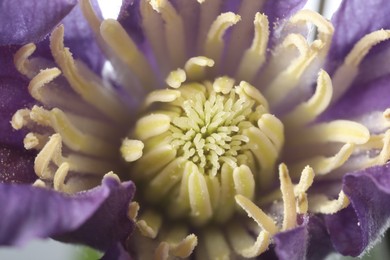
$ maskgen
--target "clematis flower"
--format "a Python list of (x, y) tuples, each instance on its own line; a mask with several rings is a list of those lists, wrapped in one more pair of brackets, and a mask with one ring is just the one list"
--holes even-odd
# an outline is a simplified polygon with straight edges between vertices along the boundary
[[(331, 22), (314, 12), (301, 9), (305, 1), (200, 0), (196, 1), (142, 0), (124, 1), (118, 20), (101, 20), (98, 8), (86, 0), (81, 0), (78, 7), (50, 35), (49, 39), (38, 44), (28, 43), (16, 51), (13, 60), (19, 75), (10, 68), (10, 56), (15, 47), (2, 47), (4, 72), (1, 85), (2, 113), (7, 116), (16, 132), (4, 127), (2, 134), (1, 198), (0, 241), (6, 245), (19, 244), (30, 238), (52, 236), (63, 241), (84, 243), (107, 252), (106, 258), (165, 259), (171, 257), (208, 259), (269, 258), (290, 259), (321, 259), (333, 250), (345, 255), (358, 256), (373, 245), (388, 227), (390, 182), (389, 168), (390, 114), (388, 95), (388, 44), (390, 23), (386, 16), (389, 6), (383, 1), (345, 0)], [(22, 44), (36, 41), (69, 10), (69, 5), (59, 2), (53, 17), (45, 17), (30, 34), (19, 30), (20, 36), (9, 36), (12, 28), (3, 28), (2, 44)], [(314, 39), (310, 39), (308, 25), (314, 25), (318, 31)], [(109, 60), (111, 68), (100, 72), (104, 59)], [(34, 184), (8, 184), (16, 181)], [(85, 30), (85, 20), (92, 31)], [(15, 203), (24, 200), (23, 208)], [(134, 183), (137, 188), (133, 201)]]

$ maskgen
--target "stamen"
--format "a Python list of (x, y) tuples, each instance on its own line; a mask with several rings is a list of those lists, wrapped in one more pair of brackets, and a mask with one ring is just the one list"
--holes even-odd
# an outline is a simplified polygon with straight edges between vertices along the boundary
[(198, 243), (198, 239), (197, 238), (194, 234), (191, 234), (186, 237), (178, 244), (174, 246), (170, 249), (170, 251), (172, 254), (174, 256), (182, 258), (186, 258), (190, 256), (194, 250)]
[(355, 147), (353, 143), (348, 143), (343, 145), (341, 149), (334, 156), (330, 157), (319, 156), (307, 159), (302, 162), (297, 163), (291, 166), (293, 173), (298, 172), (306, 165), (310, 165), (318, 175), (323, 175), (327, 174), (343, 165), (346, 162), (353, 152)]
[(160, 169), (176, 158), (176, 150), (172, 149), (172, 145), (162, 145), (150, 151), (147, 151), (141, 158), (137, 160), (137, 162), (135, 166), (134, 173), (132, 176), (135, 180), (142, 179), (151, 179)]
[(185, 33), (183, 22), (181, 16), (177, 13), (175, 9), (169, 1), (165, 0), (150, 0), (150, 3), (153, 9), (160, 13), (164, 21), (165, 33), (165, 38), (167, 42), (167, 48), (171, 63), (171, 67), (175, 68), (183, 65), (186, 57), (185, 42)]
[(136, 221), (140, 207), (138, 203), (134, 201), (129, 204), (128, 211), (127, 215), (130, 220)]
[(37, 175), (42, 179), (51, 179), (53, 176), (53, 172), (49, 169), (49, 165), (51, 161), (54, 161), (57, 165), (61, 161), (62, 155), (61, 157), (62, 142), (61, 137), (59, 134), (55, 134), (51, 136), (49, 140), (43, 148), (38, 154), (35, 159), (34, 166), (34, 170)]
[(290, 146), (301, 146), (304, 144), (320, 143), (335, 142), (347, 143), (360, 144), (364, 144), (369, 140), (370, 136), (368, 129), (364, 126), (358, 123), (352, 121), (342, 120), (336, 120), (326, 123), (317, 124), (311, 127), (299, 130), (300, 134), (299, 135), (294, 131), (288, 131), (289, 136), (294, 134), (294, 138), (287, 138)]
[(101, 139), (88, 134), (85, 134), (80, 131), (73, 125), (64, 112), (56, 108), (55, 108), (50, 111), (44, 109), (36, 106), (34, 106), (30, 114), (31, 119), (39, 124), (52, 127), (55, 131), (61, 135), (65, 144), (74, 151), (78, 151), (93, 155), (100, 156), (105, 156), (109, 158), (113, 157), (116, 149), (112, 143), (106, 142)]
[(291, 46), (296, 48), (299, 52), (299, 56), (291, 61), (288, 67), (277, 75), (267, 87), (264, 93), (267, 99), (274, 107), (278, 105), (289, 93), (298, 83), (303, 73), (309, 66), (317, 55), (317, 53), (311, 50), (306, 40), (302, 35), (296, 34), (289, 34), (285, 39), (282, 44), (282, 48), (288, 48)]
[(185, 63), (184, 68), (186, 72), (187, 76), (189, 80), (194, 81), (199, 80), (205, 78), (206, 73), (205, 69), (207, 68), (205, 67), (213, 67), (215, 63), (213, 60), (203, 56), (197, 56), (199, 57), (195, 57), (191, 58)]
[(317, 47), (316, 48), (320, 51), (320, 55), (323, 57), (326, 55), (330, 46), (333, 35), (334, 30), (333, 25), (322, 16), (318, 13), (310, 10), (301, 10), (294, 15), (290, 20), (291, 23), (310, 22), (316, 26), (318, 30), (318, 40), (315, 40), (312, 45)]
[(177, 69), (177, 70), (170, 72), (166, 80), (166, 82), (171, 88), (175, 88), (175, 89), (180, 87), (182, 83), (186, 81), (186, 75), (185, 71), (181, 69)]
[(253, 258), (258, 256), (267, 250), (271, 240), (270, 232), (269, 234), (267, 231), (261, 231), (255, 241), (249, 233), (242, 227), (237, 223), (233, 223), (229, 225), (227, 230), (230, 243), (231, 243), (233, 248), (236, 253), (246, 258)]
[(207, 221), (212, 215), (212, 209), (206, 181), (203, 175), (199, 171), (197, 166), (193, 162), (190, 168), (190, 174), (188, 184), (189, 198), (191, 209), (191, 216), (195, 224), (201, 225)]
[(41, 150), (47, 142), (49, 138), (48, 137), (47, 135), (43, 135), (36, 133), (29, 132), (25, 137), (23, 141), (24, 145), (24, 148), (28, 150), (33, 149)]
[(288, 170), (285, 164), (280, 164), (279, 167), (280, 191), (281, 190), (283, 202), (283, 213), (284, 211), (283, 220), (282, 231), (283, 231), (294, 228), (296, 225), (296, 220), (297, 214), (296, 209), (294, 192), (294, 188), (289, 175)]
[[(254, 23), (255, 34), (254, 32), (254, 38), (252, 44), (250, 48), (246, 50), (242, 57), (240, 64), (236, 73), (236, 78), (245, 80), (249, 82), (253, 80), (257, 73), (264, 63), (266, 59), (266, 50), (269, 38), (269, 25), (268, 21), (267, 16), (256, 12)], [(262, 2), (260, 1), (251, 1), (254, 2)], [(243, 38), (241, 37), (237, 37), (238, 39)], [(233, 36), (232, 39), (236, 39)]]
[(21, 109), (16, 111), (11, 120), (11, 124), (12, 126), (15, 130), (19, 130), (23, 128), (24, 126), (28, 125), (31, 120), (30, 119), (30, 110), (28, 109)]
[(148, 185), (145, 190), (145, 196), (149, 201), (156, 202), (163, 200), (170, 190), (181, 180), (184, 173), (185, 168), (184, 166), (187, 160), (182, 157), (178, 157), (167, 165), (163, 170), (158, 173), (156, 177), (152, 179)]
[(241, 208), (245, 210), (249, 217), (256, 221), (257, 224), (263, 229), (272, 235), (276, 234), (279, 230), (272, 218), (262, 211), (260, 208), (247, 198), (241, 195), (236, 195), (235, 198), (236, 202)]
[(132, 140), (127, 138), (125, 138), (122, 143), (120, 150), (121, 153), (123, 158), (126, 160), (124, 161), (130, 162), (135, 161), (141, 157), (143, 153), (144, 144), (140, 141), (136, 140)]
[(161, 242), (158, 246), (155, 252), (154, 259), (155, 260), (167, 260), (169, 257), (169, 244), (165, 242)]
[(383, 29), (371, 33), (366, 35), (361, 39), (357, 42), (345, 59), (343, 64), (338, 68), (333, 77), (333, 83), (335, 87), (335, 92), (332, 98), (332, 102), (334, 102), (340, 98), (346, 91), (357, 75), (359, 70), (359, 66), (364, 57), (368, 54), (372, 47), (378, 44), (383, 41), (390, 39), (390, 30), (383, 30)]
[(332, 84), (331, 80), (329, 76), (325, 71), (321, 70), (318, 76), (317, 81), (317, 85), (316, 90), (314, 94), (308, 101), (301, 104), (294, 108), (294, 110), (287, 114), (283, 119), (284, 124), (290, 127), (298, 127), (302, 125), (306, 124), (312, 121), (326, 109), (330, 103), (332, 97), (333, 91)]
[(207, 38), (204, 46), (204, 50), (205, 56), (210, 58), (214, 60), (216, 64), (219, 64), (224, 47), (224, 42), (222, 38), (227, 29), (235, 24), (241, 20), (240, 16), (230, 12), (227, 13), (224, 13), (218, 16), (211, 26), (211, 27), (207, 35)]
[(84, 16), (88, 22), (90, 26), (96, 35), (99, 35), (99, 30), (101, 22), (101, 21), (94, 11), (92, 6), (90, 0), (80, 0), (80, 7), (82, 11)]
[(62, 163), (55, 173), (54, 176), (53, 180), (53, 184), (54, 190), (61, 191), (63, 190), (65, 179), (67, 177), (69, 169), (69, 164), (67, 163)]
[(235, 191), (233, 174), (233, 170), (229, 165), (225, 164), (221, 168), (220, 193), (219, 201), (223, 202), (223, 204), (219, 204), (217, 211), (215, 213), (215, 221), (222, 223), (226, 221), (231, 217), (233, 213), (235, 208), (234, 198), (235, 194), (236, 196)]
[(142, 234), (145, 236), (153, 239), (157, 237), (159, 231), (162, 224), (162, 220), (161, 216), (157, 213), (150, 211), (145, 211), (140, 218), (140, 220), (136, 222), (136, 224)]
[(117, 21), (112, 19), (109, 19), (102, 22), (100, 28), (100, 32), (102, 37), (106, 43), (115, 54), (124, 64), (128, 66), (131, 71), (138, 77), (140, 81), (142, 86), (147, 89), (152, 89), (156, 87), (156, 79), (154, 75), (153, 71), (149, 63), (144, 55), (138, 48), (132, 39), (128, 35), (122, 26)]
[(150, 106), (154, 103), (157, 102), (161, 102), (166, 103), (173, 102), (178, 98), (181, 96), (181, 92), (176, 90), (166, 89), (162, 90), (157, 90), (150, 93), (149, 94), (145, 100), (144, 103), (144, 107), (146, 108)]
[(28, 58), (35, 52), (36, 48), (35, 44), (31, 43), (25, 45), (18, 50), (14, 56), (14, 63), (17, 70), (22, 74), (30, 78), (34, 77), (35, 73), (31, 66), (30, 62)]
[(220, 93), (227, 94), (231, 91), (234, 85), (235, 81), (232, 79), (228, 77), (220, 77), (216, 79), (213, 84), (213, 88), (216, 93)]
[(241, 166), (234, 169), (233, 174), (234, 183), (236, 194), (239, 194), (244, 196), (247, 198), (252, 200), (254, 198), (255, 188), (255, 180), (251, 171), (249, 167), (245, 165), (241, 165)]
[(42, 98), (42, 97), (40, 93), (40, 89), (46, 84), (52, 81), (61, 74), (61, 71), (57, 68), (53, 68), (49, 69), (41, 70), (30, 82), (28, 88), (31, 96), (38, 101), (42, 102), (40, 103), (45, 103)]
[(207, 38), (208, 31), (210, 28), (215, 19), (220, 13), (220, 9), (222, 4), (222, 0), (208, 0), (201, 4), (200, 8), (200, 12), (198, 30), (198, 40), (197, 44), (198, 48), (197, 49), (199, 53), (203, 52), (204, 48), (204, 44)]
[(100, 112), (121, 123), (125, 121), (126, 117), (124, 113), (124, 107), (118, 102), (119, 98), (115, 94), (110, 92), (107, 88), (101, 86), (97, 87), (95, 81), (93, 85), (79, 73), (79, 70), (76, 66), (71, 54), (68, 49), (64, 48), (63, 42), (64, 32), (64, 27), (59, 25), (53, 32), (50, 39), (51, 39), (50, 46), (52, 53), (56, 62), (60, 67), (64, 75), (67, 79), (73, 89), (87, 102), (98, 109)]
[(310, 198), (309, 203), (309, 207), (310, 211), (314, 213), (329, 214), (333, 214), (345, 208), (349, 205), (350, 202), (348, 198), (343, 191), (340, 191), (338, 198), (339, 199), (333, 200), (329, 200), (326, 196), (322, 195), (311, 195)]
[(153, 9), (149, 1), (140, 1), (140, 8), (142, 20), (142, 26), (143, 30), (147, 36), (148, 42), (151, 46), (154, 55), (158, 64), (158, 68), (161, 70), (161, 74), (166, 75), (171, 68), (169, 56), (168, 58), (166, 54), (167, 50), (167, 42), (165, 38), (165, 31), (163, 26), (164, 22), (159, 14), (155, 11)]
[(137, 123), (135, 127), (135, 133), (138, 138), (142, 140), (145, 140), (151, 137), (156, 136), (165, 132), (169, 129), (171, 121), (169, 117), (163, 114), (151, 114), (149, 115), (141, 118)]

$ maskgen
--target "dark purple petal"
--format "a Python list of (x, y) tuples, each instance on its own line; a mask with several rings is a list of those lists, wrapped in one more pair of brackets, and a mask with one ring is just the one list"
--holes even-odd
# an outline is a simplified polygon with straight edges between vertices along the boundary
[(343, 180), (343, 190), (349, 198), (351, 202), (351, 206), (333, 215), (326, 216), (326, 221), (332, 242), (336, 250), (345, 255), (356, 256), (360, 255), (366, 248), (370, 248), (384, 233), (389, 226), (390, 212), (390, 165), (373, 167), (359, 172), (346, 175)]
[(104, 178), (102, 185), (89, 191), (83, 192), (70, 196), (53, 191), (24, 185), (0, 184), (0, 245), (21, 245), (34, 238), (46, 238), (51, 236), (63, 234), (67, 241), (82, 243), (104, 250), (112, 246), (131, 232), (133, 225), (129, 219), (125, 221), (127, 209), (134, 192), (134, 186), (131, 182), (119, 183), (113, 178)]
[(39, 1), (11, 0), (0, 0), (0, 45), (21, 44), (25, 44), (31, 42), (37, 42), (43, 39), (53, 28), (57, 24), (69, 13), (76, 4), (78, 0), (61, 0)]
[(339, 65), (358, 40), (359, 40), (365, 35), (376, 30), (383, 29), (390, 29), (390, 6), (386, 0), (372, 0), (368, 1), (352, 0), (347, 0), (342, 2), (340, 7), (332, 18), (332, 22), (335, 27), (335, 31), (329, 55), (327, 72), (332, 72), (335, 66)]
[(132, 258), (129, 253), (125, 250), (121, 243), (117, 243), (114, 247), (110, 248), (106, 251), (104, 255), (100, 260), (114, 260), (112, 259), (119, 260), (132, 260)]
[(308, 219), (305, 219), (303, 224), (293, 229), (283, 232), (277, 234), (273, 237), (275, 245), (275, 252), (279, 260), (299, 260), (304, 259), (306, 254), (308, 243), (308, 237), (309, 239), (307, 227), (308, 223)]
[(325, 259), (328, 254), (334, 251), (334, 249), (331, 243), (328, 231), (327, 231), (324, 219), (319, 216), (314, 215), (309, 218), (308, 230), (309, 238), (309, 243), (307, 252), (306, 259), (311, 260)]
[(337, 118), (351, 118), (360, 116), (373, 111), (383, 111), (389, 107), (390, 107), (390, 75), (386, 75), (386, 76), (379, 78), (367, 83), (362, 83), (364, 84), (358, 82), (354, 83), (342, 98), (322, 115), (320, 119), (327, 120)]
[(26, 150), (22, 147), (7, 146), (3, 144), (0, 144), (0, 183), (32, 183), (37, 178), (35, 174), (33, 169), (35, 153)]
[(10, 123), (12, 116), (17, 110), (31, 105), (34, 103), (27, 90), (28, 82), (15, 68), (13, 61), (13, 54), (18, 50), (19, 46), (1, 46), (0, 49), (0, 122), (0, 143), (22, 147), (23, 143), (22, 144), (23, 137), (25, 133), (13, 130)]
[(55, 238), (65, 242), (78, 243), (82, 243), (101, 250), (105, 251), (113, 246), (119, 241), (124, 243), (134, 228), (134, 223), (127, 217), (129, 203), (131, 202), (135, 191), (135, 187), (132, 182), (125, 182), (121, 184), (112, 178), (107, 178), (103, 180), (103, 185), (109, 188), (110, 192), (109, 196), (99, 206), (90, 218), (80, 227), (76, 230), (68, 232), (63, 235), (57, 236)]

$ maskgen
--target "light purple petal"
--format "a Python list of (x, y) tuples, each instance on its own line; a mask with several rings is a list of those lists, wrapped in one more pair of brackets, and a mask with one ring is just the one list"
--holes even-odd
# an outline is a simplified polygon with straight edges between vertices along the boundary
[(299, 10), (306, 4), (307, 0), (291, 0), (287, 1), (283, 0), (267, 0), (263, 8), (263, 12), (267, 15), (269, 22), (271, 31), (271, 35), (272, 35), (274, 30), (272, 29), (277, 25), (284, 20), (289, 18), (290, 17)]
[(25, 44), (31, 42), (37, 42), (43, 39), (52, 29), (58, 23), (70, 12), (77, 2), (77, 0), (61, 0), (39, 1), (11, 0), (0, 0), (0, 45), (21, 44)]
[(332, 22), (335, 27), (335, 31), (329, 55), (327, 72), (332, 72), (335, 67), (342, 61), (358, 40), (360, 40), (365, 35), (376, 30), (383, 29), (390, 29), (390, 6), (387, 0), (372, 0), (368, 1), (354, 0), (345, 0), (332, 18)]
[(144, 40), (144, 36), (141, 25), (142, 21), (141, 19), (140, 6), (140, 0), (122, 0), (122, 4), (118, 18), (118, 20), (127, 32), (136, 43), (140, 45), (143, 41)]
[(351, 206), (333, 215), (326, 216), (326, 221), (332, 242), (336, 250), (345, 255), (358, 256), (377, 241), (383, 234), (389, 226), (390, 212), (390, 165), (373, 167), (356, 173), (346, 175), (343, 180), (343, 190), (349, 198), (351, 202)]
[(0, 184), (0, 245), (21, 245), (34, 238), (44, 238), (62, 234), (62, 238), (68, 241), (86, 244), (104, 250), (112, 246), (118, 241), (125, 238), (131, 231), (134, 224), (126, 218), (127, 209), (134, 192), (134, 186), (131, 182), (119, 183), (113, 178), (104, 178), (102, 185), (89, 191), (83, 192), (70, 196), (53, 191), (34, 187), (27, 185)]

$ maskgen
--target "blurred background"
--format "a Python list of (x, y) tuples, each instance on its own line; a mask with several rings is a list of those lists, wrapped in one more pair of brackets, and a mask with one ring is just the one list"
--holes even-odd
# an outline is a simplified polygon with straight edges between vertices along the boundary
[[(17, 248), (0, 247), (0, 259), (9, 260), (7, 259), (18, 260), (30, 259), (51, 260), (67, 260), (71, 259), (78, 260), (94, 260), (99, 259), (102, 255), (101, 253), (87, 247), (78, 245), (73, 245), (61, 243), (50, 239), (45, 240), (39, 240), (33, 241), (23, 247)], [(326, 18), (330, 19), (332, 15), (338, 7), (341, 1), (342, 0), (308, 0), (306, 7), (307, 8), (321, 12)], [(374, 259), (390, 259), (389, 248), (389, 235), (387, 235), (387, 239), (384, 239), (382, 243), (378, 245), (362, 258), (363, 260)], [(121, 0), (99, 0), (104, 18), (116, 18), (121, 4)], [(326, 260), (350, 260), (356, 258), (344, 257), (337, 254), (334, 254), (329, 256)]]

